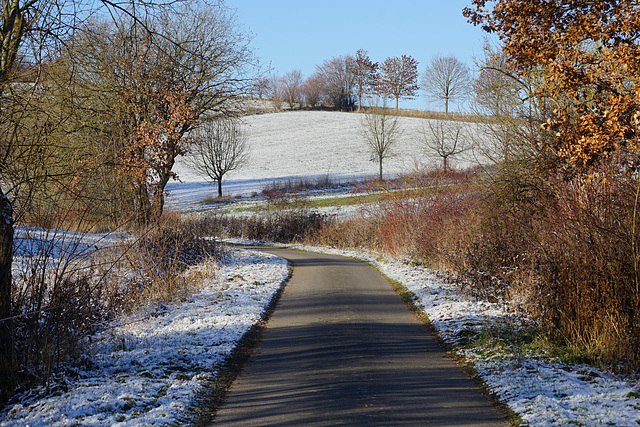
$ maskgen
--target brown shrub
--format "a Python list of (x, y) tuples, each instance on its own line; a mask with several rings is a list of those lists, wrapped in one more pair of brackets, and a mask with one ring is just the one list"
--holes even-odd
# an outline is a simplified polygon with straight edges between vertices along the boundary
[[(341, 222), (331, 223), (309, 237), (310, 243), (342, 248), (365, 248), (382, 251), (395, 257), (412, 259), (421, 263), (437, 266), (443, 261), (443, 254), (446, 250), (443, 237), (449, 229), (456, 229), (458, 225), (479, 201), (477, 192), (469, 190), (474, 171), (445, 173), (436, 171), (424, 171), (389, 181), (370, 181), (362, 185), (359, 190), (382, 191), (386, 194), (383, 201), (372, 206), (362, 208), (358, 214)], [(419, 196), (414, 188), (428, 188), (427, 196)]]
[(306, 237), (315, 233), (331, 220), (325, 216), (303, 209), (291, 209), (283, 210), (271, 209), (251, 216), (237, 217), (218, 215), (209, 216), (199, 221), (199, 226), (206, 234), (224, 237), (231, 237), (259, 241), (265, 241), (286, 243), (299, 242), (303, 241)]
[(623, 357), (636, 362), (640, 361), (640, 293), (638, 289), (638, 237), (636, 204), (638, 183), (637, 178), (618, 173), (610, 169), (600, 169), (600, 176), (593, 179), (575, 178), (568, 182), (552, 181), (548, 183), (552, 196), (545, 200), (544, 216), (532, 224), (533, 235), (538, 243), (532, 253), (539, 282), (543, 284), (538, 293), (543, 305), (537, 308), (543, 321), (557, 330), (560, 336), (573, 344), (590, 350), (606, 359)]
[(504, 200), (504, 194), (490, 199), (477, 213), (475, 225), (467, 228), (476, 230), (460, 241), (458, 250), (449, 252), (446, 260), (471, 293), (483, 297), (507, 297), (521, 302), (537, 320), (561, 342), (567, 345), (587, 350), (593, 357), (603, 360), (625, 360), (634, 366), (640, 362), (640, 305), (638, 257), (639, 234), (637, 208), (639, 183), (636, 176), (622, 172), (618, 164), (612, 162), (600, 167), (587, 177), (574, 177), (570, 179), (550, 178), (537, 181), (536, 198)]
[(626, 171), (614, 159), (596, 169), (588, 176), (576, 176), (570, 179), (529, 176), (494, 180), (481, 187), (469, 185), (463, 180), (430, 180), (433, 190), (429, 197), (407, 198), (408, 192), (390, 192), (384, 203), (343, 221), (327, 224), (308, 237), (312, 243), (344, 248), (365, 248), (382, 251), (390, 255), (450, 270), (466, 292), (476, 297), (490, 300), (509, 299), (521, 305), (560, 343), (587, 351), (595, 360), (624, 360), (632, 366), (640, 364), (640, 182), (636, 174)]
[(185, 221), (178, 216), (165, 215), (160, 223), (138, 232), (136, 238), (130, 241), (122, 250), (122, 259), (126, 261), (125, 268), (128, 272), (128, 283), (126, 287), (129, 294), (127, 299), (134, 301), (134, 308), (142, 304), (165, 303), (181, 297), (194, 289), (183, 274), (188, 267), (212, 258), (217, 260), (220, 255), (219, 248), (213, 239), (208, 238), (201, 225), (193, 221)]
[(212, 240), (204, 239), (196, 224), (174, 217), (154, 227), (125, 235), (121, 241), (104, 242), (93, 248), (94, 239), (86, 240), (86, 235), (79, 233), (68, 233), (57, 230), (26, 229), (20, 232), (16, 242), (16, 260), (12, 301), (12, 319), (1, 319), (10, 323), (15, 351), (13, 366), (13, 382), (15, 386), (27, 387), (34, 384), (44, 383), (66, 362), (81, 354), (87, 336), (99, 329), (104, 322), (123, 312), (132, 312), (144, 305), (170, 301), (193, 289), (183, 275), (188, 266), (218, 255), (218, 249)]
[(346, 249), (355, 249), (360, 248), (375, 249), (379, 248), (378, 219), (364, 210), (345, 220), (328, 222), (313, 232), (306, 235), (306, 243), (335, 248)]

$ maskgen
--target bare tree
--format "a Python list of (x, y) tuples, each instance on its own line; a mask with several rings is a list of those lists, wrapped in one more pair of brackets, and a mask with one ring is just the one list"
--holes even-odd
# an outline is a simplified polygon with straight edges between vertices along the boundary
[(317, 73), (315, 73), (307, 79), (303, 84), (301, 88), (305, 103), (312, 108), (313, 108), (322, 103), (323, 88), (322, 83), (322, 77)]
[(422, 135), (425, 149), (428, 154), (434, 154), (442, 159), (443, 163), (443, 171), (446, 173), (449, 169), (449, 159), (470, 149), (470, 147), (467, 142), (462, 123), (458, 122), (441, 120), (435, 123), (428, 121), (427, 126), (422, 128)]
[(358, 112), (362, 106), (362, 99), (363, 95), (373, 93), (376, 86), (378, 64), (371, 61), (366, 50), (361, 49), (358, 50), (354, 59), (354, 66), (353, 71), (355, 92), (356, 92), (358, 99)]
[[(75, 31), (82, 26), (83, 20), (100, 13), (107, 15), (129, 14), (137, 20), (144, 15), (150, 16), (161, 5), (154, 1), (114, 1), (100, 0), (95, 2), (82, 0), (62, 1), (18, 0), (3, 1), (0, 16), (0, 109), (0, 400), (12, 389), (16, 380), (13, 370), (14, 358), (11, 312), (12, 298), (12, 280), (11, 267), (13, 259), (14, 204), (19, 198), (29, 198), (28, 194), (20, 194), (20, 187), (10, 186), (17, 182), (27, 183), (46, 182), (50, 177), (39, 172), (36, 164), (34, 172), (19, 166), (29, 164), (29, 158), (37, 162), (41, 158), (35, 154), (51, 145), (50, 135), (54, 126), (62, 125), (60, 121), (39, 121), (26, 112), (34, 109), (45, 88), (41, 83), (43, 69), (54, 62), (60, 46), (66, 46)], [(15, 84), (24, 80), (19, 74), (21, 58), (29, 58), (31, 62), (29, 82), (25, 85)]]
[(426, 68), (421, 80), (421, 85), (422, 89), (428, 98), (434, 101), (444, 101), (445, 113), (449, 113), (449, 106), (450, 102), (459, 101), (468, 96), (471, 88), (471, 76), (468, 66), (453, 56), (446, 56), (436, 55), (431, 59), (431, 63)]
[(255, 79), (251, 89), (251, 93), (259, 99), (262, 100), (265, 95), (268, 91), (269, 84), (268, 79), (263, 76), (260, 76)]
[(483, 48), (483, 56), (476, 60), (476, 66), (480, 71), (472, 86), (473, 96), (472, 111), (480, 117), (485, 117), (481, 128), (486, 135), (478, 146), (483, 155), (504, 168), (512, 171), (520, 167), (529, 167), (535, 158), (540, 158), (542, 154), (540, 150), (545, 144), (532, 144), (532, 141), (542, 141), (549, 135), (540, 127), (551, 114), (549, 107), (553, 103), (541, 97), (532, 96), (540, 88), (542, 72), (526, 77), (519, 74), (507, 59), (506, 55), (500, 47), (491, 45), (487, 39)]
[(242, 129), (238, 118), (219, 118), (204, 122), (194, 133), (199, 142), (193, 145), (191, 163), (195, 170), (202, 174), (207, 176), (217, 183), (218, 197), (222, 197), (222, 180), (226, 174), (240, 167), (248, 160), (248, 147), (246, 135)]
[[(52, 180), (51, 171), (41, 170), (42, 156), (34, 156), (34, 174), (19, 166), (30, 156), (44, 150), (57, 150), (56, 155), (64, 156), (66, 147), (53, 139), (55, 128), (67, 137), (77, 129), (68, 129), (69, 122), (82, 120), (51, 116), (53, 120), (39, 120), (47, 117), (46, 111), (39, 111), (39, 116), (24, 113), (38, 106), (39, 99), (50, 98), (55, 94), (42, 92), (50, 90), (43, 80), (62, 55), (66, 55), (76, 81), (69, 81), (66, 96), (57, 103), (60, 108), (78, 101), (69, 95), (83, 87), (92, 89), (83, 93), (88, 96), (111, 91), (111, 110), (122, 110), (125, 101), (117, 96), (116, 79), (104, 79), (105, 73), (112, 72), (120, 77), (128, 59), (142, 61), (150, 58), (86, 56), (76, 45), (80, 32), (89, 33), (93, 28), (86, 20), (90, 17), (112, 17), (112, 25), (125, 24), (118, 27), (125, 36), (133, 24), (156, 48), (157, 58), (172, 58), (163, 62), (166, 81), (172, 80), (176, 82), (172, 90), (159, 94), (164, 101), (147, 107), (148, 115), (137, 123), (121, 141), (144, 133), (148, 136), (154, 135), (159, 147), (178, 140), (172, 137), (166, 138), (167, 132), (180, 133), (188, 131), (195, 121), (178, 123), (167, 116), (172, 100), (195, 111), (224, 111), (236, 105), (247, 79), (243, 76), (251, 55), (246, 36), (237, 30), (232, 16), (226, 14), (222, 3), (215, 0), (205, 6), (200, 3), (202, 13), (193, 13), (198, 7), (175, 1), (100, 0), (96, 1), (80, 0), (63, 1), (13, 0), (3, 2), (3, 10), (0, 16), (0, 156), (0, 399), (15, 383), (11, 311), (12, 301), (13, 221), (15, 217), (14, 206), (24, 206), (23, 201), (31, 196), (8, 187), (11, 182), (41, 182), (50, 189), (63, 179)], [(158, 200), (157, 209), (162, 210), (164, 177), (176, 176), (170, 171), (176, 156), (181, 154), (181, 149), (173, 150), (152, 154), (157, 162), (147, 169), (155, 185), (147, 197)], [(88, 144), (94, 143), (90, 136), (102, 135), (103, 130), (116, 130), (127, 119), (133, 121), (143, 118), (140, 114), (144, 99), (136, 107), (117, 117), (111, 116), (109, 123), (92, 120), (97, 116), (108, 118), (108, 114), (82, 117)], [(15, 74), (20, 57), (31, 59), (35, 73), (27, 85), (15, 84), (22, 79)], [(86, 108), (68, 108), (75, 116), (87, 114), (91, 101), (86, 99)], [(67, 164), (81, 150), (66, 152)], [(129, 82), (127, 89), (140, 88), (143, 82)], [(214, 20), (198, 20), (207, 12)], [(103, 65), (101, 74), (92, 74), (91, 69), (98, 69)], [(212, 67), (214, 57), (222, 67)], [(68, 188), (74, 184), (69, 178), (64, 185)], [(215, 21), (215, 28), (205, 26)], [(195, 33), (207, 35), (203, 37), (194, 37)], [(168, 125), (161, 129), (160, 122)]]
[(400, 98), (405, 98), (409, 99), (415, 96), (418, 89), (417, 81), (418, 77), (418, 62), (410, 56), (406, 55), (399, 57), (391, 57), (386, 59), (380, 66), (378, 81), (378, 93), (387, 97), (395, 98), (395, 109), (398, 110), (398, 103)]
[[(12, 314), (12, 266), (14, 246), (14, 226), (15, 214), (14, 209), (17, 198), (16, 182), (30, 182), (34, 177), (28, 165), (39, 148), (46, 147), (42, 133), (44, 129), (33, 122), (30, 112), (33, 108), (32, 100), (38, 98), (34, 89), (41, 76), (41, 65), (45, 59), (48, 46), (53, 45), (61, 35), (58, 29), (62, 26), (69, 28), (75, 25), (75, 19), (64, 19), (62, 3), (50, 2), (45, 5), (38, 1), (26, 0), (3, 1), (0, 17), (0, 403), (4, 400), (16, 382), (13, 369), (15, 361)], [(35, 73), (31, 84), (25, 85), (15, 84), (21, 80), (16, 72), (20, 67), (20, 59), (28, 54), (33, 57)], [(34, 132), (32, 138), (23, 138), (30, 126)]]
[(379, 169), (379, 179), (383, 180), (383, 160), (393, 155), (392, 151), (392, 147), (400, 136), (401, 132), (397, 115), (391, 115), (385, 103), (380, 107), (377, 102), (375, 105), (369, 107), (363, 115), (361, 121), (362, 134), (370, 148), (372, 154), (371, 161), (378, 161)]
[(273, 106), (276, 111), (280, 111), (282, 109), (282, 105), (284, 96), (282, 85), (282, 78), (276, 74), (274, 74), (267, 79), (267, 93), (272, 102)]
[(299, 70), (292, 70), (284, 75), (281, 79), (281, 85), (283, 97), (289, 105), (289, 109), (293, 109), (297, 103), (301, 102), (301, 88), (303, 81), (302, 72)]
[(353, 95), (354, 75), (353, 77), (354, 59), (350, 56), (339, 56), (326, 61), (321, 65), (316, 67), (318, 75), (321, 77), (322, 81), (323, 90), (329, 102), (337, 109), (345, 111), (353, 109), (354, 104)]

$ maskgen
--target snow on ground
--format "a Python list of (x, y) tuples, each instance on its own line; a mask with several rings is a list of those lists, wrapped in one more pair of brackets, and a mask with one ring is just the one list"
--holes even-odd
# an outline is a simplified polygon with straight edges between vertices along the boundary
[[(10, 407), (0, 426), (137, 425), (167, 425), (188, 422), (190, 408), (206, 382), (216, 375), (214, 367), (222, 361), (245, 331), (259, 319), (265, 307), (288, 274), (288, 268), (284, 260), (257, 252), (236, 250), (211, 282), (183, 303), (170, 306), (160, 306), (145, 313), (119, 320), (97, 336), (82, 365), (76, 367), (75, 377), (57, 381), (48, 392), (42, 388), (23, 395), (19, 403)], [(523, 419), (524, 425), (537, 426), (637, 426), (640, 422), (640, 389), (636, 381), (585, 365), (566, 366), (552, 359), (526, 354), (493, 353), (480, 347), (458, 350), (457, 354), (472, 364), (488, 388)], [(469, 332), (477, 333), (488, 326), (501, 324), (516, 328), (527, 323), (504, 304), (470, 300), (460, 295), (456, 287), (437, 278), (432, 270), (371, 254), (330, 249), (295, 246), (301, 248), (354, 257), (371, 263), (387, 276), (400, 282), (415, 295), (417, 304), (427, 315), (442, 338), (453, 346)]]
[[(584, 365), (567, 366), (557, 361), (550, 361), (533, 354), (513, 354), (508, 352), (488, 353), (480, 346), (458, 353), (471, 363), (490, 391), (496, 395), (526, 422), (532, 426), (563, 426), (572, 424), (586, 426), (636, 426), (640, 424), (640, 387), (637, 381)], [(375, 262), (379, 269), (385, 274), (403, 284), (417, 297), (416, 303), (426, 314), (442, 338), (450, 344), (455, 345), (460, 337), (470, 332), (478, 334), (485, 328), (498, 325), (514, 328), (521, 326), (527, 320), (515, 315), (506, 305), (468, 299), (460, 295), (455, 285), (445, 284), (427, 269), (403, 265), (397, 262)]]
[(19, 403), (10, 406), (0, 419), (0, 426), (58, 426), (81, 425), (101, 426), (154, 425), (177, 425), (189, 420), (191, 416), (189, 410), (204, 387), (216, 374), (215, 368), (231, 351), (243, 334), (260, 319), (266, 307), (288, 275), (289, 268), (285, 260), (271, 255), (247, 251), (235, 250), (209, 283), (185, 302), (169, 306), (159, 306), (140, 314), (120, 319), (92, 339), (90, 349), (72, 374), (55, 381), (49, 389), (38, 388), (20, 397)]
[[(378, 172), (377, 163), (370, 161), (371, 154), (362, 134), (361, 114), (337, 112), (309, 111), (295, 111), (248, 116), (244, 119), (250, 151), (249, 162), (244, 166), (228, 174), (228, 178), (223, 181), (223, 193), (234, 196), (247, 196), (261, 191), (266, 185), (296, 177), (315, 179), (327, 176), (336, 182), (357, 181), (376, 176)], [(400, 117), (399, 122), (402, 133), (392, 151), (394, 155), (384, 161), (383, 170), (387, 177), (414, 171), (417, 167), (441, 162), (436, 158), (431, 158), (425, 153), (422, 132), (428, 120), (418, 118)], [(209, 183), (208, 179), (195, 173), (183, 158), (177, 161), (175, 170), (182, 182), (171, 182), (166, 188), (171, 191), (167, 201), (167, 208), (185, 211), (196, 209), (199, 202), (208, 195), (216, 195), (217, 188)], [(471, 150), (455, 158), (461, 166), (475, 164), (478, 151)], [(467, 143), (473, 146), (472, 135), (478, 135), (477, 124), (463, 123)]]
[(72, 257), (76, 258), (85, 257), (103, 248), (106, 248), (118, 242), (119, 238), (124, 238), (124, 236), (117, 234), (92, 234), (72, 232), (55, 229), (44, 229), (31, 227), (15, 226), (14, 242), (15, 248), (14, 260), (32, 256), (36, 253), (45, 254), (48, 258), (55, 259), (62, 257)]
[[(234, 261), (222, 266), (216, 278), (183, 303), (165, 307), (120, 320), (94, 339), (84, 364), (76, 367), (75, 376), (58, 380), (49, 391), (38, 389), (21, 396), (19, 402), (0, 415), (0, 426), (89, 425), (155, 425), (178, 424), (189, 420), (189, 409), (206, 382), (216, 375), (215, 366), (222, 361), (245, 331), (256, 321), (288, 273), (286, 262), (273, 256), (237, 250)], [(515, 354), (492, 345), (457, 348), (456, 353), (472, 364), (490, 391), (523, 418), (524, 425), (537, 426), (636, 426), (640, 425), (640, 386), (636, 378), (624, 377), (585, 365), (565, 365), (552, 358), (533, 354)], [(265, 185), (288, 176), (312, 177), (330, 174), (332, 178), (350, 178), (376, 174), (358, 134), (358, 115), (343, 113), (296, 112), (247, 117), (253, 151), (251, 164), (230, 177), (223, 188), (233, 194), (245, 195), (261, 191)], [(517, 329), (528, 322), (506, 305), (473, 300), (461, 296), (456, 287), (439, 280), (431, 270), (374, 255), (318, 248), (311, 249), (354, 257), (370, 262), (387, 276), (400, 282), (415, 295), (417, 304), (427, 315), (442, 338), (454, 346), (470, 335), (478, 335), (484, 328), (499, 325)], [(184, 182), (172, 184), (168, 204), (177, 210), (202, 209), (197, 204), (213, 190), (202, 177), (195, 176), (181, 163), (177, 169)], [(407, 129), (398, 156), (385, 164), (385, 170), (391, 174), (410, 171), (422, 153)], [(402, 124), (415, 130), (421, 119), (405, 119)]]

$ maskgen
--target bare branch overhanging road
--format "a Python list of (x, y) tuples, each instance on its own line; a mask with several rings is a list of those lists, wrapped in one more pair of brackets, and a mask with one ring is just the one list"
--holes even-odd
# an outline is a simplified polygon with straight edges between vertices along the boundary
[(503, 418), (456, 363), (449, 358), (425, 327), (419, 322), (380, 274), (368, 265), (348, 258), (282, 249), (263, 250), (288, 259), (293, 263), (293, 275), (268, 323), (264, 336), (246, 366), (231, 387), (226, 401), (219, 409), (214, 419), (214, 424), (243, 426), (416, 425), (453, 426), (487, 426), (506, 425)]

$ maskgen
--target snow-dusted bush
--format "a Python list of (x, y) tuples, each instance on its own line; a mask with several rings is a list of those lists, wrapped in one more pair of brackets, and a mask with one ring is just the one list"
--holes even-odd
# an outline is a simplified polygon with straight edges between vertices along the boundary
[[(187, 269), (191, 266), (217, 259), (220, 251), (214, 240), (206, 239), (195, 224), (173, 218), (154, 227), (125, 235), (105, 235), (101, 236), (44, 229), (20, 228), (17, 235), (16, 260), (13, 273), (15, 282), (12, 306), (13, 317), (2, 321), (10, 322), (15, 350), (12, 381), (17, 388), (45, 382), (64, 364), (82, 353), (86, 338), (99, 329), (104, 322), (120, 314), (134, 312), (144, 305), (163, 303), (182, 297), (196, 286), (195, 280), (201, 280), (206, 274), (201, 271), (194, 275)], [(4, 390), (5, 397), (11, 394), (11, 390)]]

